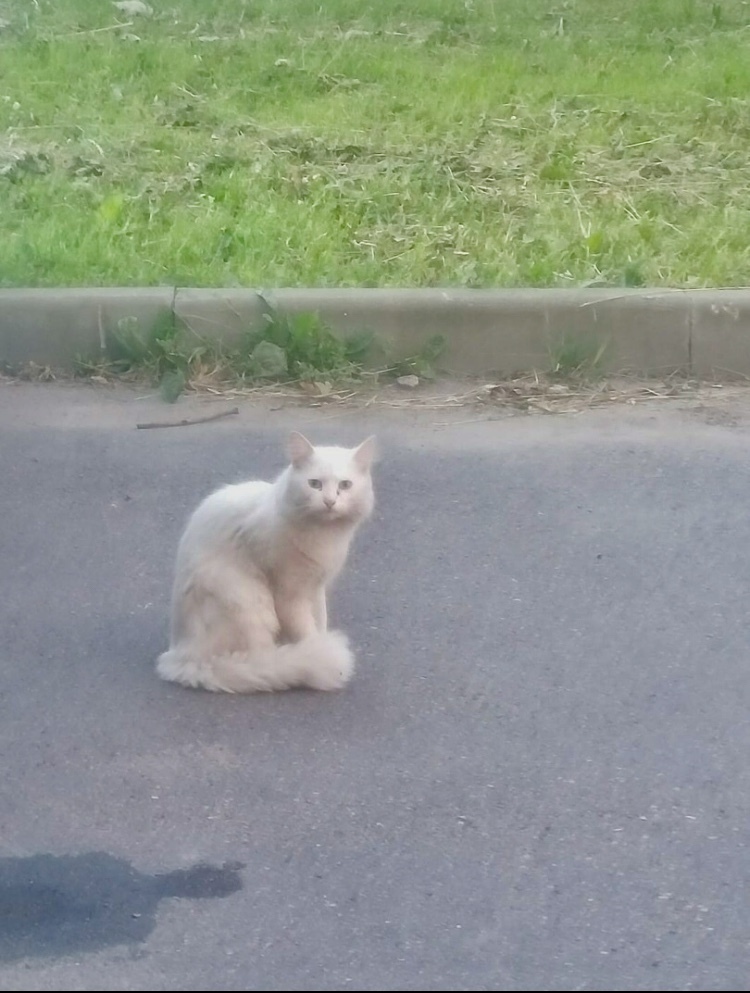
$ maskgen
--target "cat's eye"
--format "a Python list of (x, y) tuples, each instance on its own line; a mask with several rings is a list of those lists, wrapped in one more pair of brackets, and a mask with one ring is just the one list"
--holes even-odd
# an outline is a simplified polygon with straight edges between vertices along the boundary
[(322, 490), (322, 480), (314, 478), (310, 478), (312, 479), (308, 479), (308, 483), (311, 488), (318, 490)]
[(352, 480), (344, 479), (339, 482), (338, 489), (341, 490), (347, 490), (351, 489), (352, 485)]

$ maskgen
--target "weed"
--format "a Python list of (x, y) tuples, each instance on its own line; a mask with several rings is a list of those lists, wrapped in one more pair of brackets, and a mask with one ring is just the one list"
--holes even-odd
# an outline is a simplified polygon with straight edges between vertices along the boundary
[(597, 377), (601, 372), (601, 365), (607, 349), (607, 343), (576, 332), (564, 332), (550, 349), (550, 375), (563, 379), (580, 379), (584, 380)]
[(291, 380), (314, 381), (322, 378), (342, 380), (359, 376), (367, 349), (366, 337), (359, 335), (350, 340), (336, 336), (317, 314), (304, 312), (288, 316), (272, 310), (267, 316), (265, 327), (256, 332), (249, 332), (244, 338), (235, 366), (251, 378), (268, 378), (258, 363), (259, 348), (261, 356), (270, 354), (266, 346), (271, 345), (278, 350), (279, 370), (289, 374)]
[(396, 376), (415, 375), (421, 379), (432, 380), (437, 376), (436, 363), (445, 350), (446, 340), (443, 335), (435, 335), (427, 339), (418, 353), (412, 356), (399, 360), (387, 370)]
[(185, 373), (208, 354), (212, 347), (208, 342), (199, 339), (191, 332), (197, 343), (187, 343), (185, 332), (177, 326), (171, 314), (157, 322), (144, 333), (135, 318), (125, 318), (120, 321), (109, 349), (110, 357), (115, 367), (125, 371), (138, 368), (146, 372), (153, 378), (160, 381), (166, 376), (176, 373)]
[(144, 331), (135, 317), (122, 319), (113, 335), (105, 358), (96, 360), (78, 357), (75, 370), (78, 376), (106, 376), (129, 374), (143, 376), (158, 384), (162, 397), (169, 402), (174, 402), (184, 389), (191, 376), (208, 364), (219, 365), (220, 348), (216, 343), (203, 339), (176, 324), (171, 313)]

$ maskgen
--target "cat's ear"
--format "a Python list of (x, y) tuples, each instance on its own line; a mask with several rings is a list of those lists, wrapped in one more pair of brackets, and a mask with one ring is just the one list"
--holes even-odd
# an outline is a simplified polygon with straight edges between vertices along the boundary
[(369, 472), (373, 463), (377, 456), (377, 446), (375, 436), (373, 435), (369, 437), (355, 449), (352, 456), (355, 464), (360, 469), (365, 472)]
[(292, 431), (287, 444), (287, 454), (293, 466), (298, 468), (311, 458), (314, 453), (314, 447), (300, 432)]

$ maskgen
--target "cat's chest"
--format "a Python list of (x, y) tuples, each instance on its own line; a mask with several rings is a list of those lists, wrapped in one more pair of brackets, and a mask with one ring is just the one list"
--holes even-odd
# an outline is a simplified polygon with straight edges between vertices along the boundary
[(277, 578), (283, 582), (287, 579), (303, 580), (313, 585), (325, 584), (336, 575), (344, 564), (349, 542), (338, 535), (324, 535), (288, 535), (280, 544), (273, 571)]

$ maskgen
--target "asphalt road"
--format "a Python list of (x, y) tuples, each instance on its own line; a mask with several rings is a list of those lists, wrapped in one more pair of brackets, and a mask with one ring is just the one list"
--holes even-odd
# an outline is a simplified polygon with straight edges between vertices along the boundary
[[(3, 383), (0, 391), (0, 990), (748, 990), (750, 973), (750, 608), (749, 417), (660, 405), (563, 417), (473, 419), (471, 411), (425, 413), (273, 410), (242, 405), (239, 416), (197, 426), (138, 431), (137, 420), (175, 416), (176, 410), (108, 390)], [(319, 442), (355, 442), (374, 426), (383, 438), (376, 516), (361, 534), (332, 600), (332, 619), (349, 633), (360, 657), (355, 679), (340, 695), (299, 692), (242, 698), (188, 691), (156, 680), (152, 660), (164, 648), (172, 558), (185, 516), (205, 493), (222, 482), (273, 475), (284, 464), (280, 448), (288, 426), (298, 426)]]

